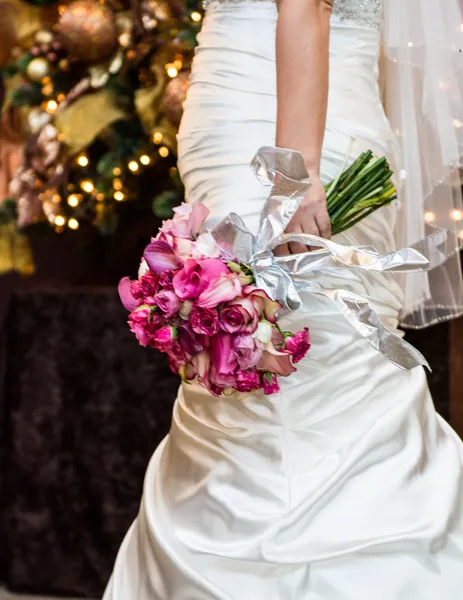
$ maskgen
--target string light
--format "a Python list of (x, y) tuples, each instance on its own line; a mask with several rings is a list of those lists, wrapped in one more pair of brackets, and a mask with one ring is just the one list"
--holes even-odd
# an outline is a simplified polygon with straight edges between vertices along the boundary
[(113, 175), (118, 176), (121, 174), (121, 169), (119, 167), (115, 167), (113, 170)]
[(52, 94), (54, 90), (53, 85), (51, 84), (46, 84), (42, 89), (43, 94), (48, 96)]
[(79, 227), (79, 222), (74, 218), (70, 218), (68, 222), (68, 226), (73, 230), (77, 230)]
[(139, 161), (140, 159), (140, 163), (144, 165), (149, 165), (151, 161), (150, 157), (147, 155), (141, 155)]
[(453, 220), (458, 221), (462, 220), (463, 218), (463, 212), (460, 210), (455, 209), (455, 210), (452, 211), (451, 216)]
[(83, 180), (82, 182), (81, 180), (80, 186), (85, 192), (90, 193), (93, 191), (94, 187), (94, 185), (92, 181), (88, 180)]
[(66, 222), (66, 221), (65, 217), (61, 215), (57, 215), (54, 220), (56, 226), (57, 225), (59, 227), (64, 226)]
[(166, 65), (166, 70), (169, 77), (174, 78), (178, 75), (178, 70), (173, 63), (169, 63), (167, 64)]
[(56, 101), (54, 100), (49, 100), (46, 105), (46, 107), (47, 111), (51, 113), (55, 112), (58, 107), (58, 105)]
[(125, 198), (124, 194), (120, 191), (116, 191), (113, 196), (116, 201), (123, 201)]
[(133, 160), (128, 163), (128, 168), (133, 172), (134, 172), (138, 171), (139, 167), (138, 163), (134, 160)]
[(96, 199), (99, 201), (103, 201), (105, 199), (105, 195), (101, 192), (96, 195)]
[(88, 165), (89, 164), (89, 160), (87, 156), (84, 154), (83, 154), (78, 157), (77, 162), (81, 167), (84, 167)]
[(169, 171), (170, 176), (173, 177), (177, 175), (178, 173), (178, 169), (174, 166), (170, 168)]
[(116, 179), (113, 180), (113, 186), (115, 190), (121, 190), (122, 188), (122, 184), (121, 180), (116, 178)]
[(122, 47), (127, 47), (130, 43), (130, 33), (128, 32), (123, 32), (119, 37), (119, 42)]
[(454, 119), (453, 122), (454, 127), (459, 129), (463, 127), (463, 122), (458, 119)]
[(200, 13), (196, 11), (195, 11), (190, 14), (190, 18), (195, 22), (197, 22), (201, 21), (201, 17), (202, 18)]
[(163, 139), (163, 135), (161, 132), (157, 131), (153, 133), (153, 139), (154, 143), (159, 144), (161, 143)]
[(79, 199), (77, 195), (76, 194), (72, 194), (68, 197), (67, 201), (70, 207), (77, 207), (79, 203)]
[(58, 94), (57, 98), (58, 102), (60, 102), (64, 101), (66, 97), (65, 94), (61, 93), (59, 94)]
[(161, 157), (165, 158), (169, 155), (169, 151), (167, 147), (165, 146), (161, 146), (158, 151)]
[(431, 222), (435, 221), (436, 217), (435, 213), (429, 211), (424, 214), (424, 218), (427, 223), (431, 223)]
[(180, 57), (180, 56), (176, 58), (173, 63), (172, 63), (175, 68), (179, 71), (182, 67), (183, 66), (183, 62), (182, 57)]

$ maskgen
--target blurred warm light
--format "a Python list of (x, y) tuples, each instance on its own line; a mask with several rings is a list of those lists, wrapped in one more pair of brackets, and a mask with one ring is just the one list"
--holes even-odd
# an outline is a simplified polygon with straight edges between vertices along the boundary
[(436, 217), (435, 213), (430, 211), (429, 211), (424, 214), (424, 218), (427, 223), (431, 223), (431, 222), (435, 221)]
[(52, 94), (54, 90), (53, 85), (49, 84), (46, 84), (42, 89), (43, 94), (48, 96)]
[(122, 188), (122, 183), (120, 179), (115, 178), (113, 181), (113, 186), (115, 190), (121, 190)]
[(176, 58), (173, 63), (172, 63), (175, 68), (179, 71), (182, 67), (183, 66), (183, 62), (182, 58), (178, 57), (180, 58)]
[(46, 103), (46, 107), (47, 111), (51, 113), (56, 111), (56, 110), (58, 107), (58, 105), (56, 101), (55, 100), (51, 100)]
[(149, 156), (147, 155), (143, 155), (139, 157), (141, 158), (139, 159), (141, 164), (146, 165), (150, 164), (151, 160)]
[(161, 146), (158, 151), (161, 157), (165, 158), (169, 155), (169, 151), (167, 147), (165, 146)]
[(117, 167), (113, 169), (113, 175), (118, 176), (121, 174), (121, 169)]
[(123, 32), (119, 37), (119, 42), (122, 47), (127, 47), (130, 43), (130, 33), (128, 32)]
[(66, 221), (65, 217), (61, 215), (57, 215), (54, 220), (56, 226), (63, 226), (66, 222)]
[(461, 128), (463, 127), (463, 123), (462, 121), (458, 119), (454, 119), (453, 122), (454, 127), (457, 128)]
[(83, 154), (78, 157), (77, 162), (80, 166), (84, 167), (88, 165), (89, 162), (88, 157), (84, 154)]
[(178, 69), (171, 63), (167, 64), (166, 65), (166, 70), (169, 77), (174, 78), (178, 75)]
[(133, 160), (128, 163), (128, 168), (133, 172), (134, 172), (138, 171), (139, 167), (138, 163), (134, 160)]
[(156, 144), (160, 144), (161, 143), (163, 139), (163, 135), (161, 132), (157, 131), (153, 133), (153, 140)]
[(96, 195), (96, 199), (99, 201), (103, 201), (105, 199), (105, 195), (101, 192)]
[(79, 199), (77, 195), (76, 194), (72, 194), (68, 197), (67, 201), (70, 207), (77, 207), (79, 203)]
[(69, 218), (68, 225), (70, 229), (77, 230), (79, 227), (79, 223), (76, 218), (71, 218), (70, 220)]
[(116, 191), (114, 194), (114, 199), (117, 201), (123, 201), (125, 198), (124, 194), (120, 191)]
[(169, 174), (173, 177), (177, 175), (178, 173), (178, 169), (174, 166), (169, 169)]
[(202, 18), (200, 13), (196, 11), (195, 11), (190, 14), (191, 19), (195, 22), (197, 22), (201, 21), (201, 17)]
[(94, 185), (92, 181), (88, 180), (83, 180), (80, 184), (81, 187), (85, 192), (90, 193), (93, 191), (94, 187)]
[(62, 102), (64, 101), (66, 97), (64, 93), (59, 93), (61, 94), (58, 94), (57, 98), (58, 102)]
[(453, 220), (458, 221), (462, 220), (463, 218), (463, 212), (460, 210), (455, 209), (455, 210), (452, 211), (451, 216)]

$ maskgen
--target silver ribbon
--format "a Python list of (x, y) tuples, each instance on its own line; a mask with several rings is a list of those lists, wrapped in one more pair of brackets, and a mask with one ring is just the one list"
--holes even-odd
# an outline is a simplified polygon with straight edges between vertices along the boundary
[[(265, 290), (272, 299), (277, 299), (289, 310), (299, 310), (303, 304), (299, 293), (303, 291), (321, 295), (333, 302), (343, 316), (375, 349), (400, 368), (408, 370), (420, 365), (430, 368), (423, 355), (403, 338), (384, 326), (366, 298), (347, 290), (323, 288), (316, 276), (329, 268), (331, 274), (337, 270), (349, 269), (389, 273), (418, 272), (432, 270), (446, 261), (445, 245), (447, 240), (447, 232), (441, 229), (409, 247), (386, 254), (381, 254), (372, 246), (346, 246), (317, 236), (305, 234), (284, 234), (286, 227), (310, 188), (311, 183), (301, 154), (293, 150), (271, 147), (262, 147), (251, 162), (251, 169), (262, 183), (273, 187), (261, 215), (260, 226), (255, 236), (236, 213), (230, 213), (210, 231), (214, 241), (224, 254), (235, 260), (248, 264), (253, 270), (257, 286)], [(277, 246), (289, 242), (299, 242), (319, 249), (314, 251), (279, 257), (274, 256), (273, 251)]]

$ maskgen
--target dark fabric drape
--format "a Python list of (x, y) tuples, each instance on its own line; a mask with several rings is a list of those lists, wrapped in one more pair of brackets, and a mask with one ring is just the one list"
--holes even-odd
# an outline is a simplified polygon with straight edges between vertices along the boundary
[[(126, 325), (127, 314), (120, 304), (114, 288), (57, 290), (51, 289), (22, 290), (7, 295), (4, 279), (0, 279), (4, 310), (3, 349), (4, 381), (0, 415), (2, 466), (0, 477), (1, 505), (0, 538), (3, 542), (4, 577), (11, 590), (48, 594), (100, 597), (110, 573), (118, 547), (138, 510), (145, 470), (151, 454), (170, 427), (171, 410), (178, 383), (162, 356), (153, 351), (140, 348)], [(448, 327), (444, 325), (421, 332), (412, 332), (407, 338), (426, 354), (434, 370), (430, 379), (436, 404), (443, 416), (448, 416)]]
[(172, 404), (179, 384), (160, 354), (139, 347), (126, 324), (127, 315), (113, 289), (21, 292), (13, 296), (8, 315), (4, 410), (4, 474), (3, 531), (6, 544), (6, 583), (13, 590), (98, 597), (109, 575), (117, 549), (138, 509), (144, 473), (151, 454), (169, 428)]

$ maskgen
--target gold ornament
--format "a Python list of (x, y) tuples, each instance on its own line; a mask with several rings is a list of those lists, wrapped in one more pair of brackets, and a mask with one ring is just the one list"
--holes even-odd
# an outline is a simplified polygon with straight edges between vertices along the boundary
[(92, 0), (73, 0), (62, 13), (59, 21), (59, 25), (63, 46), (67, 49), (71, 56), (86, 62), (94, 63), (109, 57), (117, 45), (117, 31), (115, 19), (113, 13), (104, 5)]
[(26, 69), (26, 73), (28, 78), (32, 81), (36, 83), (40, 83), (43, 79), (45, 77), (49, 75), (51, 70), (51, 66), (47, 59), (43, 57), (36, 57), (29, 62)]
[(35, 40), (38, 44), (51, 44), (53, 40), (53, 35), (50, 31), (46, 30), (40, 30), (36, 33)]
[(167, 86), (162, 100), (161, 109), (165, 115), (174, 125), (179, 126), (183, 111), (183, 103), (185, 100), (188, 87), (188, 72), (179, 72), (178, 76), (170, 81)]

